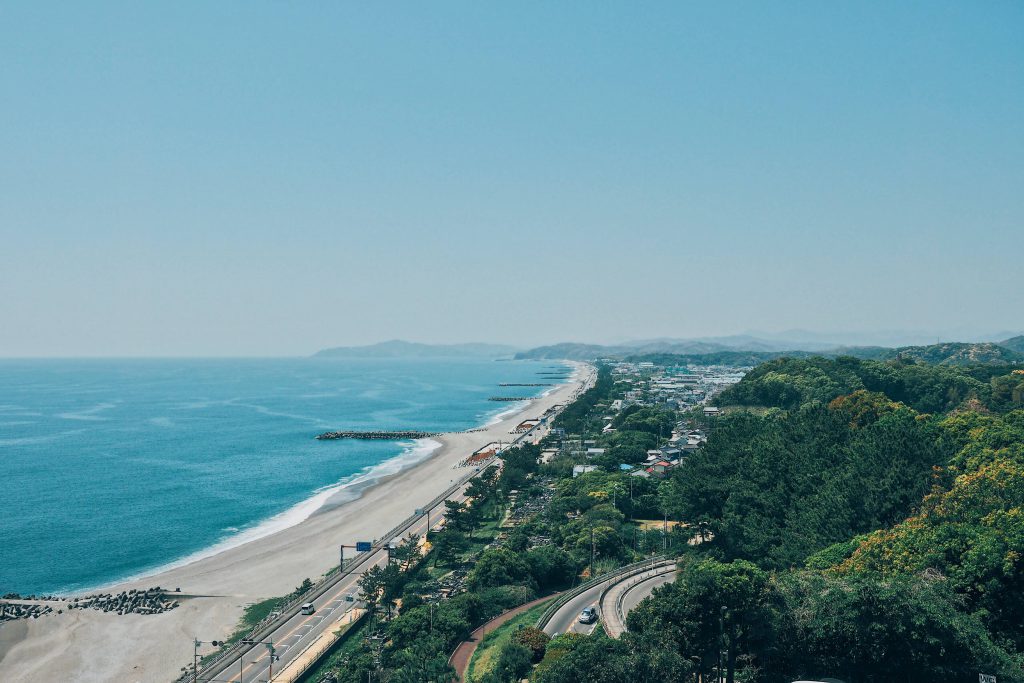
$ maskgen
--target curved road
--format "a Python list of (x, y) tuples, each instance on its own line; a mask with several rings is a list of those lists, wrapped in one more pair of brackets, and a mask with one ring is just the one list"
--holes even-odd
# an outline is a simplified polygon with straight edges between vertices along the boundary
[(649, 578), (628, 589), (620, 599), (621, 608), (624, 615), (628, 615), (642, 600), (650, 596), (655, 588), (662, 586), (675, 580), (677, 573), (675, 570), (664, 574), (660, 574)]
[(592, 633), (600, 619), (591, 624), (580, 624), (577, 619), (581, 611), (588, 606), (598, 607), (597, 603), (602, 592), (614, 579), (610, 578), (608, 582), (603, 582), (587, 590), (570, 600), (558, 610), (543, 629), (545, 633), (552, 637), (559, 634), (570, 632), (587, 634)]
[[(612, 577), (588, 589), (566, 602), (550, 619), (543, 629), (550, 637), (568, 632), (587, 634), (592, 633), (598, 623), (604, 622), (606, 631), (614, 638), (621, 634), (616, 613), (609, 616), (609, 610), (613, 610), (617, 600), (621, 600), (623, 613), (627, 614), (657, 587), (674, 580), (676, 573), (673, 562), (666, 565), (663, 561), (654, 570), (649, 569), (644, 573), (655, 572), (645, 577), (640, 573)], [(592, 624), (580, 624), (577, 619), (581, 611), (589, 606), (598, 610), (599, 620)], [(631, 581), (639, 581), (631, 585)]]

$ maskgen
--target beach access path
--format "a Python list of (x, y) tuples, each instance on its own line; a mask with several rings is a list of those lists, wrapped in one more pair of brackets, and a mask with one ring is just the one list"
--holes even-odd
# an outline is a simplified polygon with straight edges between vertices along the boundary
[[(458, 464), (487, 443), (509, 440), (509, 432), (525, 417), (537, 417), (556, 404), (567, 404), (578, 391), (593, 384), (596, 374), (592, 366), (577, 364), (573, 379), (482, 430), (436, 436), (441, 445), (427, 460), (383, 480), (364, 491), (356, 500), (326, 503), (321, 509), (296, 525), (254, 541), (177, 568), (103, 589), (105, 593), (160, 585), (195, 597), (184, 599), (180, 608), (156, 615), (120, 615), (85, 610), (21, 622), (0, 640), (0, 680), (53, 680), (99, 683), (110, 681), (171, 683), (193, 659), (193, 639), (207, 642), (226, 638), (233, 632), (247, 604), (288, 593), (307, 576), (315, 580), (337, 565), (339, 544), (379, 538), (473, 469)], [(212, 651), (206, 645), (200, 655)]]

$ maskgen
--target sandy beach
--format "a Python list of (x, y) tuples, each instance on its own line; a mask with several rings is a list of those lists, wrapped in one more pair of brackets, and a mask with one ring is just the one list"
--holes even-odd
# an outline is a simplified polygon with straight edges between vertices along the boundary
[(195, 597), (185, 599), (179, 608), (158, 615), (119, 615), (83, 609), (0, 626), (0, 679), (14, 681), (153, 682), (170, 683), (192, 659), (192, 638), (208, 641), (223, 638), (233, 632), (246, 604), (291, 592), (305, 577), (315, 580), (338, 563), (338, 544), (378, 538), (446, 488), (466, 470), (458, 465), (477, 449), (493, 441), (514, 439), (510, 432), (523, 418), (538, 417), (550, 406), (566, 402), (582, 383), (593, 381), (593, 368), (578, 363), (572, 381), (554, 388), (548, 395), (531, 401), (526, 407), (479, 431), (436, 436), (441, 446), (427, 459), (364, 490), (359, 498), (346, 502), (330, 501), (302, 522), (268, 536), (164, 572), (106, 588), (105, 593), (160, 585)]

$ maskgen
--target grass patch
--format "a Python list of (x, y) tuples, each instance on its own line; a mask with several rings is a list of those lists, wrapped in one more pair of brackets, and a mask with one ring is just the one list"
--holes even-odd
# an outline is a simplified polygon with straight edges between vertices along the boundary
[(520, 627), (533, 626), (546, 608), (549, 601), (545, 601), (523, 612), (485, 635), (473, 655), (467, 668), (466, 679), (471, 682), (476, 681), (495, 667), (502, 647), (509, 642), (514, 634)]
[(226, 641), (228, 646), (232, 645), (240, 640), (252, 630), (255, 625), (264, 619), (278, 607), (286, 601), (286, 597), (276, 597), (249, 604), (245, 608), (242, 616), (235, 630), (232, 634)]
[(250, 632), (254, 626), (265, 618), (280, 605), (287, 601), (287, 597), (275, 597), (247, 605), (233, 633), (225, 640), (223, 645), (215, 652), (208, 654), (201, 658), (201, 663), (209, 662), (222, 650), (235, 644)]

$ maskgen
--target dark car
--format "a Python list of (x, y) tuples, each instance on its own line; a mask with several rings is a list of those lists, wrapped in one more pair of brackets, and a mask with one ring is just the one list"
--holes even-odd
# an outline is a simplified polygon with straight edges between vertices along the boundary
[(579, 623), (584, 624), (590, 624), (596, 622), (598, 618), (598, 614), (596, 608), (592, 607), (586, 607), (581, 612), (578, 618)]

